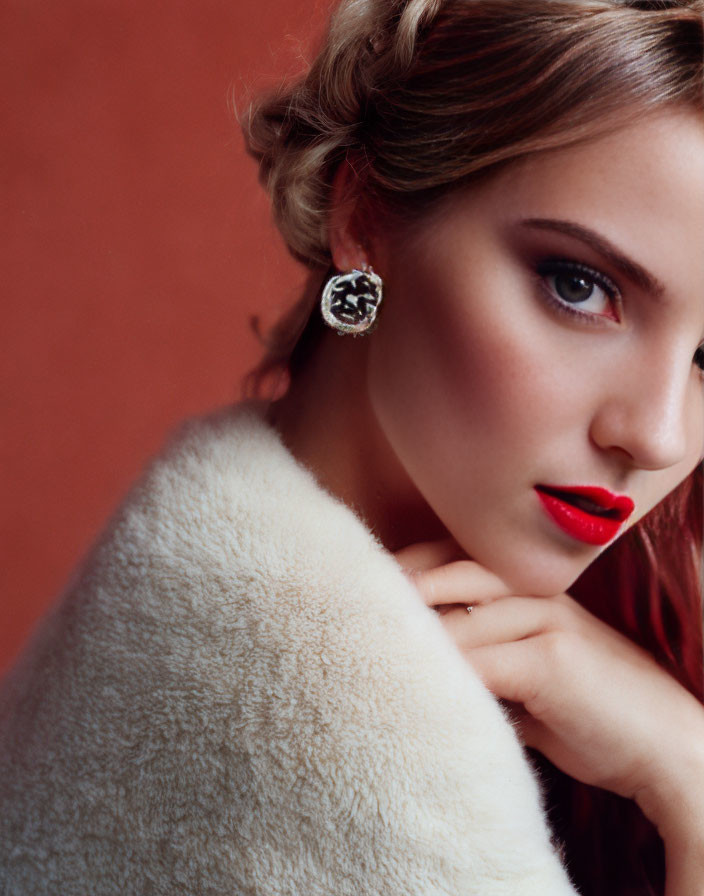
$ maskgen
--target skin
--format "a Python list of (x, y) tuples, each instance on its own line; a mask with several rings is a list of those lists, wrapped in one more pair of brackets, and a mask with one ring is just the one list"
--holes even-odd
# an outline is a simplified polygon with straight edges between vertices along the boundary
[[(704, 337), (704, 121), (692, 111), (664, 110), (580, 145), (543, 153), (513, 165), (479, 187), (450, 193), (438, 209), (407, 226), (372, 229), (349, 200), (351, 169), (342, 167), (336, 180), (329, 232), (334, 263), (340, 271), (371, 265), (385, 282), (385, 296), (377, 329), (366, 338), (341, 337), (331, 331), (284, 397), (272, 405), (271, 418), (296, 456), (314, 471), (323, 485), (359, 512), (412, 577), (424, 602), (437, 609), (459, 648), (496, 696), (517, 703), (522, 737), (570, 775), (636, 800), (658, 827), (667, 845), (668, 896), (704, 891), (704, 708), (645, 653), (573, 600), (565, 591), (603, 549), (569, 537), (546, 515), (533, 488), (537, 484), (598, 485), (632, 498), (636, 508), (623, 529), (637, 522), (693, 470), (704, 450), (704, 381), (697, 351)], [(568, 283), (543, 265), (556, 257), (598, 271), (578, 316), (559, 310)], [(595, 247), (545, 221), (572, 222), (599, 235), (658, 282), (657, 290), (646, 286)]]

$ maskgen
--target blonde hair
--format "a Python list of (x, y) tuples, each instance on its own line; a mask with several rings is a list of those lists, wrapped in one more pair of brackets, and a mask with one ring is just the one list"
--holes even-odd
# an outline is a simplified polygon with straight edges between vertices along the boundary
[(253, 103), (241, 118), (248, 150), (259, 163), (260, 177), (270, 195), (275, 220), (292, 254), (311, 268), (329, 265), (327, 221), (331, 181), (337, 166), (346, 158), (353, 159), (364, 197), (388, 209), (416, 210), (453, 185), (466, 182), (500, 164), (537, 151), (578, 141), (614, 121), (667, 103), (702, 104), (702, 1), (665, 0), (379, 0), (343, 0), (333, 15), (327, 36), (308, 73), (299, 81)]
[(260, 178), (270, 195), (274, 219), (292, 255), (308, 267), (311, 275), (301, 300), (262, 338), (268, 351), (244, 383), (244, 392), (259, 392), (270, 373), (287, 371), (293, 376), (314, 349), (321, 331), (317, 315), (310, 315), (330, 262), (327, 224), (333, 175), (342, 161), (351, 161), (357, 174), (355, 187), (366, 207), (407, 222), (414, 220), (449, 190), (473, 182), (521, 156), (583, 140), (669, 103), (704, 108), (704, 0), (341, 0), (316, 59), (302, 78), (252, 102), (240, 118), (248, 151), (258, 161)]

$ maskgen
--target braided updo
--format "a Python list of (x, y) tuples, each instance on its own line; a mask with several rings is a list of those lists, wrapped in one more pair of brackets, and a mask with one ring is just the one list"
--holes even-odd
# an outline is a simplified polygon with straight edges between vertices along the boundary
[(535, 151), (571, 143), (664, 103), (702, 104), (703, 0), (422, 0), (343, 0), (334, 14), (321, 50), (305, 77), (252, 104), (241, 118), (248, 150), (259, 163), (260, 177), (271, 197), (274, 218), (293, 256), (312, 268), (330, 265), (327, 220), (331, 181), (337, 167), (346, 157), (354, 161), (360, 191), (389, 210), (414, 215), (453, 185), (464, 183), (496, 166)]

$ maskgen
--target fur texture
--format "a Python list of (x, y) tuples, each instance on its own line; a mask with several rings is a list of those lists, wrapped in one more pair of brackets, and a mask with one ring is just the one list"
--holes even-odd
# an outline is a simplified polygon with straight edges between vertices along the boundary
[(509, 721), (396, 564), (352, 511), (325, 492), (288, 452), (255, 405), (244, 405), (184, 424), (162, 454), (150, 463), (0, 688), (0, 892), (6, 896), (86, 896), (90, 894), (212, 894), (236, 896), (564, 896), (574, 892), (550, 842), (536, 783)]

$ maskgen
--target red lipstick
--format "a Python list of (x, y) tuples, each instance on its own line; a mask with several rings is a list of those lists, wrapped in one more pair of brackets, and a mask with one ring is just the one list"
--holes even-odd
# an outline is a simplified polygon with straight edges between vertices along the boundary
[(619, 496), (603, 488), (588, 486), (557, 486), (540, 484), (535, 489), (547, 513), (562, 530), (575, 539), (589, 544), (604, 545), (614, 538), (625, 521), (634, 510), (634, 502), (627, 496)]

